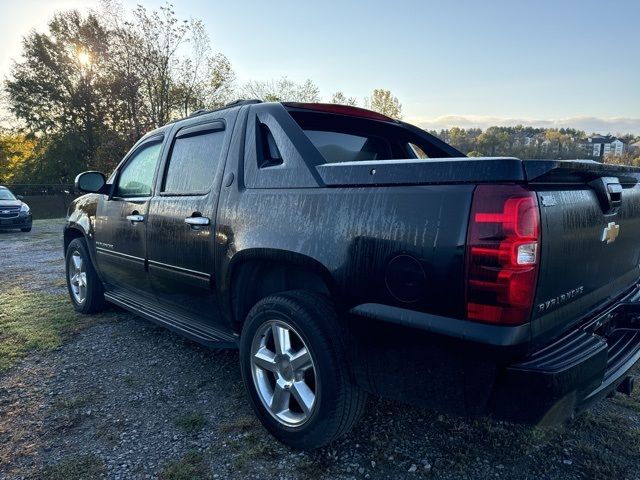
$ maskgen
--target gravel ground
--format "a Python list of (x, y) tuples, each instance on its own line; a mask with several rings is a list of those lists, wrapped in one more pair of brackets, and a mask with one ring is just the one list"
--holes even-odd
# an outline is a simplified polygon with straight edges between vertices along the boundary
[[(33, 353), (0, 377), (0, 478), (70, 479), (75, 478), (135, 479), (140, 478), (182, 479), (201, 478), (308, 478), (312, 479), (389, 478), (640, 478), (640, 401), (637, 397), (608, 399), (567, 424), (552, 428), (536, 429), (487, 420), (471, 422), (412, 407), (371, 399), (365, 416), (352, 433), (328, 447), (312, 453), (295, 452), (275, 442), (255, 420), (241, 384), (236, 351), (210, 351), (115, 307), (94, 324), (70, 338), (62, 347), (47, 353)], [(18, 283), (25, 290), (56, 295), (65, 295), (61, 241), (61, 221), (35, 221), (32, 233), (0, 233), (0, 291)]]
[(62, 233), (64, 225), (64, 218), (55, 220), (42, 220), (34, 222), (32, 232), (24, 233), (19, 231), (0, 231), (0, 243), (2, 254), (0, 258), (0, 289), (10, 286), (9, 279), (17, 280), (21, 287), (29, 291), (37, 291), (51, 293), (62, 293), (64, 289), (64, 276), (61, 270), (65, 268), (62, 249)]

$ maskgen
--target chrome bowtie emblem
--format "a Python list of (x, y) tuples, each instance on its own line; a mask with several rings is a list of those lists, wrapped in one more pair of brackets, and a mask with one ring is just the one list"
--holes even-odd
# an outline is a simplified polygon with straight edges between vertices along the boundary
[(610, 222), (604, 229), (602, 235), (601, 241), (610, 244), (614, 242), (618, 236), (620, 232), (620, 226), (614, 222)]
[(4, 214), (8, 214), (12, 212), (9, 210), (3, 210), (2, 213)]

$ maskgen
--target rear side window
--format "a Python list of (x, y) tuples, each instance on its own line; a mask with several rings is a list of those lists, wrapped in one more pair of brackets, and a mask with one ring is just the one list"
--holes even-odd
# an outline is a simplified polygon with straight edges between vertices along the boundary
[(322, 156), (327, 163), (335, 163), (365, 161), (379, 161), (399, 159), (434, 158), (438, 156), (451, 156), (436, 148), (425, 138), (401, 124), (354, 116), (290, 109), (289, 113)]
[(424, 159), (429, 158), (427, 154), (423, 151), (421, 147), (412, 143), (409, 143), (408, 145), (410, 153), (414, 154), (415, 155), (417, 159), (418, 158)]
[(225, 136), (224, 130), (210, 130), (197, 130), (192, 133), (187, 132), (181, 135), (179, 133), (173, 145), (163, 185), (162, 192), (177, 194), (190, 194), (207, 193), (211, 188), (215, 174), (219, 165), (222, 148)]
[(316, 130), (304, 130), (307, 136), (322, 155), (327, 161), (338, 162), (345, 162), (371, 160), (381, 160), (391, 158), (391, 149), (388, 141), (383, 138), (372, 136), (365, 136), (339, 132)]

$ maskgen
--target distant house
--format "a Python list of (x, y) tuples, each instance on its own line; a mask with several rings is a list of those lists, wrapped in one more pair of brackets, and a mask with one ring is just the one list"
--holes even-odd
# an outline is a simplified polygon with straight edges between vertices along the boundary
[(512, 138), (512, 147), (527, 147), (532, 145), (533, 141), (533, 137), (530, 137), (525, 135), (519, 134), (515, 134)]
[(615, 137), (607, 135), (608, 136), (595, 136), (589, 137), (584, 145), (585, 149), (590, 156), (595, 157), (602, 157), (610, 155), (621, 156), (624, 152), (625, 148), (625, 144), (620, 140)]
[(638, 141), (629, 145), (629, 149), (633, 151), (634, 152), (640, 152), (640, 141)]

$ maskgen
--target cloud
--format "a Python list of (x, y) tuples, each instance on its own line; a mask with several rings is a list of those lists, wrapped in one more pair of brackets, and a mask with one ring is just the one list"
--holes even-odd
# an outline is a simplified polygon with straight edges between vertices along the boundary
[(589, 133), (612, 134), (623, 134), (627, 133), (640, 134), (640, 118), (618, 117), (602, 117), (578, 116), (556, 119), (510, 118), (506, 117), (471, 115), (447, 115), (435, 118), (416, 117), (406, 120), (428, 130), (436, 130), (454, 127), (469, 128), (480, 128), (484, 129), (490, 126), (511, 126), (522, 125), (546, 128), (575, 128)]

